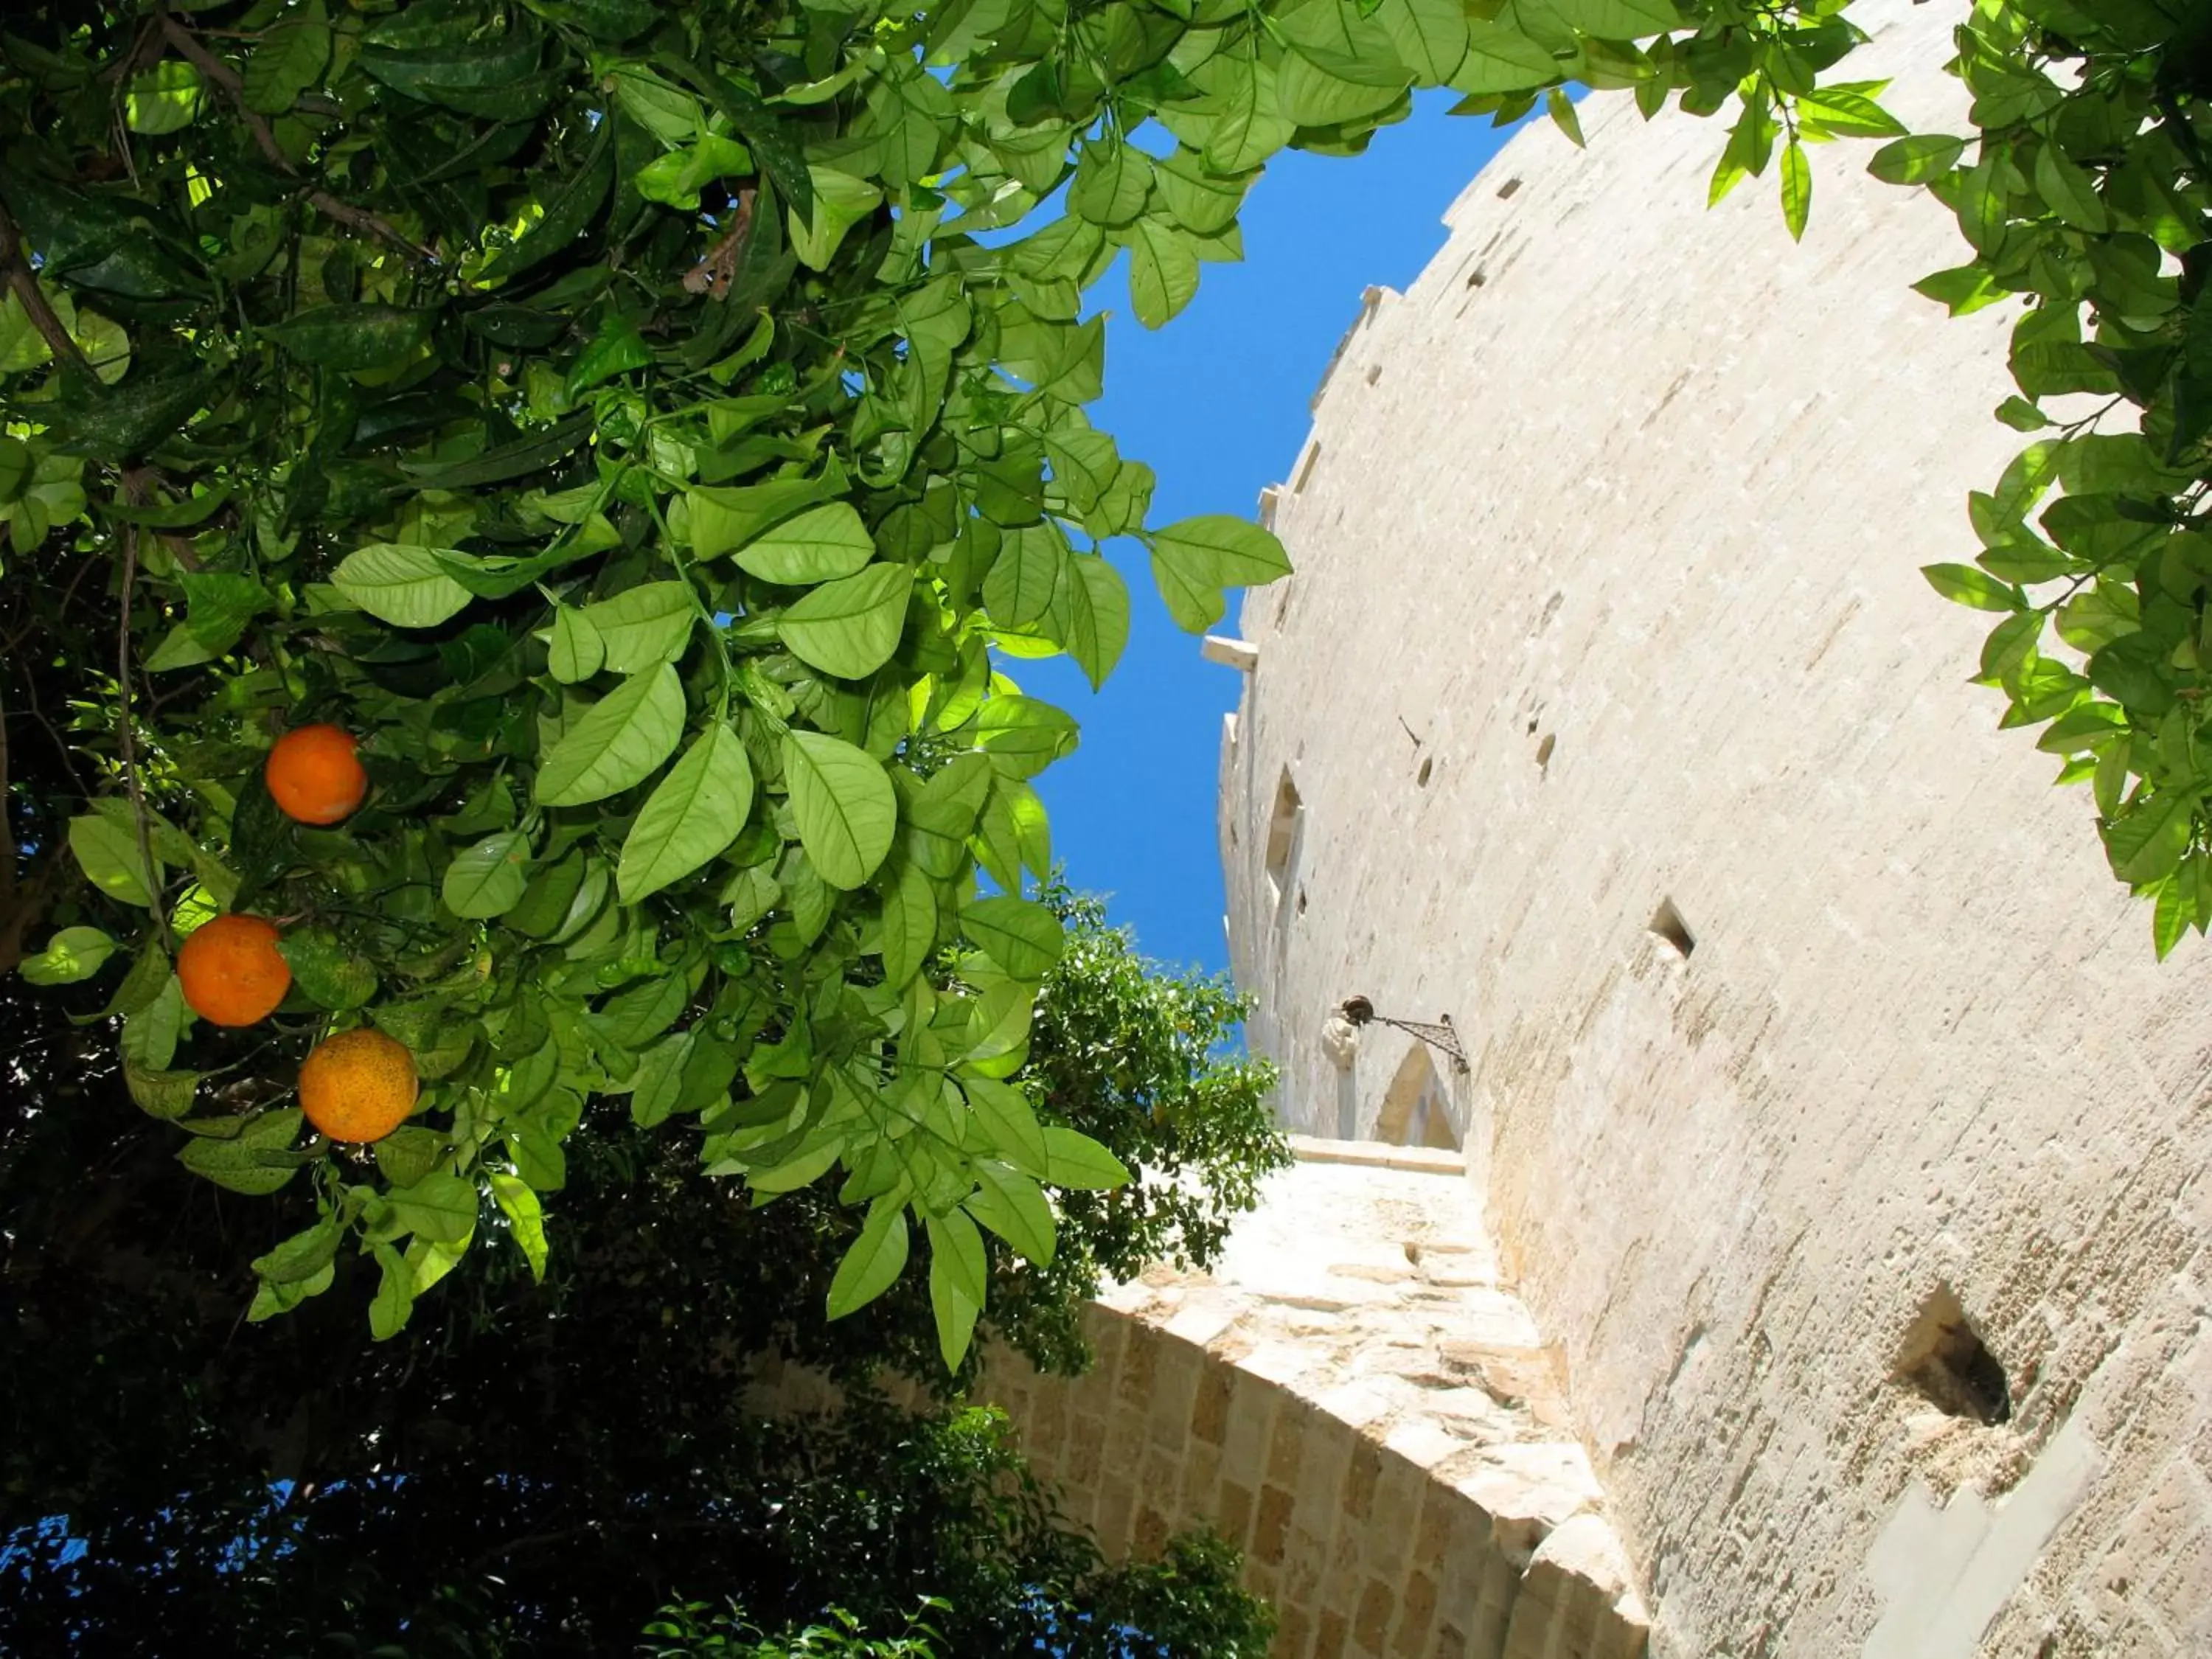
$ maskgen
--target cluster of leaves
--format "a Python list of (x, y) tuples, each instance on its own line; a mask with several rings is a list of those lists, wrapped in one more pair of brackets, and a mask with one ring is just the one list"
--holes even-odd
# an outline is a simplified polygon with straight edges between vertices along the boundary
[[(873, 1405), (868, 1381), (888, 1369), (949, 1394), (958, 1382), (943, 1369), (927, 1288), (911, 1274), (848, 1320), (825, 1322), (822, 1300), (861, 1221), (824, 1186), (755, 1207), (728, 1183), (700, 1181), (690, 1146), (618, 1114), (593, 1114), (570, 1139), (556, 1250), (541, 1282), (512, 1249), (471, 1251), (398, 1340), (370, 1343), (353, 1299), (375, 1281), (374, 1261), (341, 1256), (337, 1290), (242, 1340), (237, 1321), (246, 1258), (282, 1240), (314, 1201), (304, 1189), (246, 1201), (174, 1176), (167, 1127), (134, 1107), (104, 1031), (66, 1018), (70, 996), (0, 986), (0, 1053), (13, 1057), (0, 1101), (0, 1650), (168, 1652), (176, 1628), (207, 1632), (207, 1651), (305, 1652), (319, 1633), (356, 1631), (365, 1652), (404, 1626), (414, 1652), (605, 1652), (623, 1649), (653, 1608), (683, 1596), (736, 1596), (765, 1627), (799, 1626), (836, 1601), (879, 1631), (924, 1592), (957, 1600), (951, 1652), (1030, 1651), (1012, 1635), (1048, 1619), (1194, 1634), (1176, 1651), (1233, 1651), (1195, 1641), (1208, 1620), (1259, 1616), (1233, 1589), (1237, 1563), (1200, 1571), (1176, 1550), (1124, 1573), (1103, 1571), (1018, 1474), (994, 1419), (914, 1423)], [(1265, 1068), (1198, 1055), (1192, 1071), (1083, 1075), (1055, 1034), (1096, 1027), (1062, 1003), (1115, 983), (1124, 941), (1084, 923), (1079, 906), (1066, 958), (1045, 986), (1030, 1065), (1060, 1078), (1070, 1115), (1139, 1165), (1127, 1200), (1151, 1207), (1152, 1179), (1123, 1136), (1138, 1100), (1174, 1101), (1185, 1117), (1203, 1100), (1236, 1123), (1265, 1121)], [(837, 1428), (774, 1428), (750, 1419), (744, 1393), (757, 1356), (771, 1352), (830, 1373), (863, 1404)], [(1048, 1355), (1074, 1316), (1017, 1253), (989, 1239), (989, 1325), (1022, 1348)], [(1091, 1288), (1065, 1269), (1127, 1249), (1121, 1222), (1104, 1210), (1066, 1215), (1053, 1285), (1077, 1301)], [(1176, 1177), (1227, 1202), (1258, 1172), (1190, 1140)], [(1152, 995), (1161, 1009), (1209, 1007), (1206, 982), (1160, 981)], [(1206, 1237), (1169, 1233), (1160, 1248), (1206, 1260)]]
[[(724, 3), (672, 11), (637, 0), (41, 0), (11, 12), (0, 88), (0, 477), (22, 653), (75, 665), (74, 719), (94, 761), (65, 835), (82, 883), (35, 878), (17, 899), (63, 925), (25, 972), (48, 983), (109, 973), (133, 1095), (187, 1133), (187, 1167), (237, 1191), (273, 1191), (307, 1170), (321, 1218), (261, 1260), (260, 1319), (321, 1291), (348, 1248), (379, 1264), (372, 1326), (392, 1333), (493, 1216), (542, 1271), (544, 1196), (591, 1101), (623, 1098), (638, 1125), (694, 1124), (701, 1165), (765, 1200), (826, 1181), (868, 1214), (829, 1298), (842, 1315), (899, 1279), (921, 1227), (945, 1355), (957, 1362), (984, 1295), (984, 1234), (1050, 1268), (1058, 1200), (1121, 1182), (1121, 1164), (1013, 1085), (1060, 929), (1028, 891), (1051, 860), (1033, 776), (1076, 743), (1075, 722), (1009, 678), (1008, 660), (1064, 651), (1098, 683), (1127, 638), (1127, 593), (1100, 541), (1137, 536), (1175, 618), (1203, 629), (1234, 588), (1288, 569), (1271, 535), (1227, 517), (1146, 527), (1153, 477), (1085, 417), (1102, 387), (1103, 325), (1083, 296), (1127, 252), (1131, 307), (1156, 325), (1189, 301), (1203, 261), (1237, 255), (1237, 205), (1276, 150), (1355, 151), (1436, 85), (1502, 123), (1536, 106), (1577, 133), (1566, 83), (1634, 88), (1644, 112), (1743, 104), (1717, 185), (1764, 166), (1782, 122), (1785, 207), (1802, 227), (1804, 139), (1894, 130), (1866, 86), (1814, 83), (1859, 38), (1831, 0), (1785, 7), (1719, 0), (1000, 0)], [(428, 1084), (422, 1116), (364, 1159), (302, 1134), (284, 1073), (316, 1035), (365, 1020), (407, 1044)], [(295, 988), (270, 1036), (237, 1041), (196, 1028), (169, 966), (174, 937), (211, 913), (244, 906), (284, 918)], [(376, 793), (342, 829), (303, 830), (273, 811), (258, 768), (276, 729), (321, 718), (360, 734)], [(206, 1110), (203, 1081), (240, 1072), (268, 1081)]]
[(734, 1603), (717, 1610), (701, 1601), (667, 1607), (646, 1630), (651, 1659), (935, 1659), (942, 1634), (926, 1621), (927, 1613), (947, 1605), (933, 1596), (907, 1617), (898, 1634), (884, 1639), (865, 1635), (861, 1620), (844, 1607), (824, 1609), (829, 1623), (811, 1622), (802, 1630), (772, 1636), (751, 1623)]
[(2131, 0), (1983, 0), (1960, 33), (1955, 70), (1972, 93), (1976, 140), (1923, 134), (1886, 146), (1870, 164), (1878, 178), (1926, 185), (1955, 212), (1975, 258), (1916, 285), (1958, 315), (2020, 295), (2029, 301), (2011, 334), (2010, 368), (2020, 392), (1996, 411), (2006, 424), (2035, 435), (1990, 491), (1970, 497), (1972, 522), (1984, 549), (1973, 563), (1929, 566), (1929, 580), (1951, 599), (2001, 615), (1982, 652), (1981, 680), (2007, 694), (2006, 726), (2039, 726), (2038, 747), (2065, 758), (2059, 782), (2089, 781), (2112, 872), (2154, 904), (2153, 935), (2162, 957), (2187, 929), (2212, 923), (2212, 745), (2205, 663), (2212, 655), (2212, 8)]
[[(1235, 1587), (1240, 1565), (1236, 1552), (1211, 1533), (1197, 1532), (1170, 1538), (1158, 1563), (1115, 1575), (1097, 1585), (1092, 1604), (1079, 1607), (1039, 1587), (1027, 1606), (1033, 1620), (1018, 1652), (1048, 1652), (1071, 1659), (1180, 1659), (1183, 1656), (1205, 1656), (1205, 1659), (1257, 1659), (1268, 1651), (1276, 1625), (1263, 1604)], [(738, 1606), (690, 1602), (665, 1608), (646, 1632), (651, 1659), (933, 1659), (956, 1652), (930, 1619), (956, 1611), (941, 1598), (926, 1597), (920, 1607), (885, 1627), (896, 1634), (871, 1637), (866, 1621), (842, 1606), (825, 1609), (827, 1623), (811, 1621), (803, 1629), (771, 1634), (751, 1622)]]

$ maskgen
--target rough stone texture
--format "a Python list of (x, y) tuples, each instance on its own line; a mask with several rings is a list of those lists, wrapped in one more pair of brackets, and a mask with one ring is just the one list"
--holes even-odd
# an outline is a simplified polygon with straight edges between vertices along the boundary
[[(1210, 1275), (1157, 1269), (1101, 1297), (1088, 1321), (1099, 1364), (1083, 1379), (1039, 1377), (1014, 1357), (996, 1358), (978, 1392), (1007, 1407), (1038, 1474), (1060, 1482), (1066, 1509), (1114, 1555), (1194, 1524), (1210, 1524), (1249, 1553), (1249, 1583), (1274, 1601), (1284, 1621), (1276, 1651), (1282, 1656), (1387, 1655), (1456, 1659), (1638, 1659), (1647, 1625), (1583, 1449), (1568, 1430), (1553, 1355), (1498, 1267), (1453, 1153), (1304, 1140), (1297, 1168), (1272, 1178)], [(1571, 1525), (1571, 1548), (1546, 1554), (1550, 1540)]]
[[(1233, 961), (1299, 1127), (1373, 1134), (1407, 1040), (1369, 1026), (1347, 1071), (1326, 1052), (1331, 1010), (1354, 992), (1400, 1018), (1455, 1018), (1473, 1073), (1446, 1080), (1474, 1186), (1536, 1321), (1564, 1348), (1570, 1402), (1653, 1613), (1655, 1652), (1690, 1656), (1860, 1653), (1890, 1607), (1988, 1600), (1987, 1620), (1889, 1651), (2023, 1656), (2212, 1654), (2212, 1342), (2208, 1334), (2212, 977), (2193, 939), (2163, 967), (2096, 848), (2086, 792), (2051, 788), (2054, 762), (1996, 724), (2000, 699), (1968, 685), (1987, 619), (1936, 600), (1917, 567), (1970, 554), (1965, 492), (1991, 484), (2021, 440), (1996, 424), (2010, 307), (1951, 321), (1907, 284), (1964, 258), (1954, 222), (1930, 199), (1866, 179), (1863, 145), (1817, 149), (1812, 230), (1793, 246), (1765, 180), (1709, 214), (1703, 200), (1721, 129), (1670, 115), (1646, 127), (1617, 94), (1585, 105), (1586, 155), (1545, 126), (1518, 136), (1450, 211), (1451, 240), (1410, 292), (1367, 305), (1317, 402), (1313, 434), (1267, 506), (1299, 572), (1246, 600), (1242, 631), (1259, 656), (1224, 737), (1221, 820)], [(1875, 0), (1851, 14), (1877, 35), (1849, 72), (1902, 77), (1887, 100), (1917, 129), (1960, 130), (1958, 88), (1936, 73), (1958, 5)], [(1946, 1285), (2003, 1369), (2008, 1422), (1948, 1415), (1893, 1373), (1914, 1322)], [(1934, 1512), (1955, 1526), (1941, 1547), (1881, 1554), (1884, 1534)]]
[[(992, 1356), (975, 1396), (1006, 1407), (1036, 1474), (1058, 1486), (1066, 1514), (1092, 1531), (1109, 1557), (1155, 1550), (1170, 1533), (1206, 1524), (1247, 1553), (1247, 1584), (1274, 1603), (1282, 1620), (1274, 1651), (1284, 1659), (1641, 1659), (1649, 1623), (1585, 1453), (1568, 1427), (1557, 1361), (1498, 1267), (1453, 1153), (1302, 1139), (1297, 1167), (1272, 1177), (1210, 1275), (1158, 1268), (1101, 1297), (1085, 1320), (1097, 1364), (1080, 1379), (1041, 1376), (1011, 1353)], [(834, 1408), (837, 1397), (817, 1376), (772, 1364), (756, 1377), (747, 1404), (769, 1413)]]

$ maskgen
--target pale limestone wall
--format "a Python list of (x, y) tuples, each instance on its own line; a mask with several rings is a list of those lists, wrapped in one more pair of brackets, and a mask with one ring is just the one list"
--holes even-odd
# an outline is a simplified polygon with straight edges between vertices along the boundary
[[(1156, 1551), (1170, 1533), (1206, 1525), (1246, 1553), (1246, 1583), (1279, 1609), (1279, 1659), (1641, 1659), (1649, 1624), (1584, 1450), (1567, 1428), (1557, 1362), (1496, 1261), (1455, 1154), (1305, 1140), (1296, 1167), (1271, 1177), (1211, 1274), (1156, 1269), (1101, 1297), (1085, 1321), (1098, 1362), (1083, 1378), (1040, 1376), (1012, 1354), (994, 1355), (975, 1396), (1006, 1407), (1036, 1474), (1057, 1486), (1067, 1516), (1091, 1530), (1110, 1558)], [(812, 1375), (771, 1367), (757, 1378), (748, 1404), (770, 1413), (834, 1407), (836, 1396)]]
[[(1247, 599), (1242, 630), (1258, 654), (1224, 739), (1221, 814), (1233, 960), (1297, 1127), (1371, 1134), (1407, 1040), (1369, 1026), (1348, 1075), (1331, 1063), (1330, 1009), (1359, 992), (1386, 1014), (1455, 1020), (1473, 1073), (1450, 1080), (1474, 1187), (1534, 1316), (1564, 1352), (1571, 1410), (1642, 1579), (1660, 1656), (2212, 1655), (2212, 1345), (2208, 1345), (2212, 975), (2194, 939), (2162, 967), (2097, 850), (2086, 791), (2051, 789), (2055, 762), (1995, 726), (2000, 700), (1968, 684), (1986, 619), (1936, 601), (1916, 567), (1971, 553), (1964, 494), (1990, 485), (2021, 440), (1996, 425), (2010, 307), (1953, 322), (1907, 284), (1963, 257), (1954, 223), (1933, 201), (1863, 178), (1864, 144), (1818, 149), (1812, 230), (1793, 246), (1765, 180), (1707, 214), (1704, 191), (1723, 130), (1670, 114), (1647, 128), (1620, 94), (1585, 104), (1586, 155), (1544, 126), (1519, 136), (1452, 210), (1450, 242), (1407, 296), (1382, 296), (1347, 341), (1273, 512), (1299, 574)], [(2008, 1372), (2009, 1423), (1948, 1416), (1892, 1375), (1917, 1312), (1948, 1284)], [(1850, 73), (1905, 77), (1887, 100), (1915, 125), (1958, 129), (1956, 86), (1935, 75), (1957, 6), (1879, 0), (1852, 13), (1878, 37)], [(1648, 927), (1669, 900), (1695, 941), (1686, 960)], [(1267, 848), (1287, 775), (1298, 810)]]

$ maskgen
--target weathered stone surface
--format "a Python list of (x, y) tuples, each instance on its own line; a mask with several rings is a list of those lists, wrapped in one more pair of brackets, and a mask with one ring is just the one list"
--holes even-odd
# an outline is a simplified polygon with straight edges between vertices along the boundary
[[(2155, 964), (2145, 914), (2112, 882), (2081, 790), (2056, 791), (2028, 734), (1998, 732), (1999, 698), (1970, 685), (1988, 618), (1935, 600), (1917, 568), (1972, 556), (1965, 494), (1991, 486), (2022, 440), (1996, 423), (2013, 306), (1951, 320), (1908, 284), (1966, 257), (1954, 220), (1926, 194), (1875, 185), (1853, 143), (1815, 149), (1812, 228), (1793, 245), (1768, 187), (1704, 210), (1719, 131), (1600, 94), (1582, 106), (1588, 153), (1532, 125), (1454, 205), (1449, 243), (1405, 296), (1371, 295), (1316, 404), (1313, 432), (1269, 503), (1297, 574), (1247, 598), (1241, 630), (1266, 661), (1224, 732), (1220, 820), (1233, 962), (1297, 1127), (1349, 1137), (1377, 1132), (1411, 1039), (1370, 1024), (1350, 1054), (1329, 1021), (1349, 994), (1414, 1019), (1451, 1013), (1473, 1068), (1445, 1079), (1474, 1195), (1498, 1237), (1495, 1279), (1430, 1276), (1446, 1298), (1510, 1285), (1562, 1361), (1562, 1391), (1648, 1593), (1659, 1655), (1852, 1656), (1898, 1608), (1984, 1607), (1966, 1632), (1923, 1624), (1923, 1658), (2212, 1654), (2211, 957), (2194, 938)], [(1899, 78), (1884, 100), (1918, 131), (1962, 131), (1963, 92), (1939, 72), (1960, 0), (1863, 0), (1850, 15), (1874, 35), (1847, 73)], [(1469, 1302), (1404, 1293), (1383, 1305), (1445, 1340), (1529, 1347)], [(1913, 1336), (1942, 1289), (1973, 1328), (1948, 1349)], [(2007, 1421), (1978, 1416), (1973, 1348), (1995, 1357)], [(1875, 1571), (1878, 1540), (1924, 1523), (1929, 1547)], [(1496, 1405), (1523, 1385), (1478, 1360), (1463, 1385)], [(1285, 803), (1297, 817), (1283, 868), (1267, 870), (1268, 830)], [(1915, 1385), (1899, 1375), (1948, 1351), (1950, 1370)], [(1475, 1620), (1445, 1586), (1439, 1618)], [(1333, 1607), (1357, 1629), (1359, 1592)]]

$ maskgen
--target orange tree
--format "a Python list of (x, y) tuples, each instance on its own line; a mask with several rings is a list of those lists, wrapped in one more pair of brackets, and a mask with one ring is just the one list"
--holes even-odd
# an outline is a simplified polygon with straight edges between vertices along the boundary
[[(614, 0), (28, 0), (0, 36), (0, 501), (11, 549), (1, 598), (21, 702), (11, 728), (67, 790), (14, 807), (0, 886), (0, 961), (46, 984), (106, 975), (134, 1097), (175, 1125), (187, 1169), (249, 1194), (307, 1181), (319, 1218), (260, 1260), (259, 1319), (325, 1289), (341, 1250), (374, 1260), (373, 1328), (388, 1335), (489, 1226), (540, 1268), (566, 1141), (587, 1109), (688, 1127), (702, 1167), (765, 1200), (823, 1182), (866, 1215), (826, 1299), (842, 1316), (899, 1279), (921, 1234), (944, 1355), (963, 1354), (984, 1294), (986, 1233), (1044, 1268), (1066, 1194), (1118, 1186), (1123, 1163), (1012, 1083), (1062, 930), (1030, 891), (1051, 860), (1032, 777), (1076, 743), (1075, 722), (1009, 677), (1021, 658), (1064, 652), (1097, 684), (1125, 642), (1127, 595), (1100, 541), (1139, 537), (1171, 614), (1194, 629), (1288, 565), (1272, 536), (1235, 518), (1148, 523), (1153, 475), (1085, 417), (1102, 386), (1103, 327), (1084, 294), (1125, 257), (1131, 309), (1157, 326), (1189, 301), (1205, 262), (1238, 255), (1237, 206), (1267, 158), (1285, 146), (1348, 153), (1437, 84), (1501, 122), (1543, 102), (1574, 133), (1567, 82), (1633, 89), (1643, 112), (1736, 110), (1714, 193), (1778, 157), (1785, 216), (1803, 228), (1815, 139), (1899, 134), (1868, 84), (1820, 80), (1860, 39), (1836, 0), (954, 0), (664, 6)], [(361, 1024), (404, 1044), (423, 1085), (414, 1117), (362, 1153), (307, 1133), (285, 1089), (313, 1041)], [(177, 939), (225, 910), (278, 921), (294, 984), (270, 1025), (226, 1035), (192, 1019), (172, 966)], [(1891, 155), (1895, 176), (1931, 179), (2007, 249), (2034, 138), (2002, 140), (1972, 173), (1945, 140)], [(371, 785), (293, 817), (264, 781), (270, 745), (303, 726), (351, 735)], [(2040, 64), (2074, 12), (1984, 6), (1990, 52)], [(2203, 820), (2185, 787), (2160, 817), (2160, 858)], [(2135, 742), (2107, 769), (2120, 786), (2154, 758)], [(1978, 86), (1990, 122), (2028, 109)], [(2117, 822), (2144, 802), (2100, 793)]]

